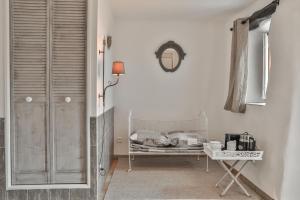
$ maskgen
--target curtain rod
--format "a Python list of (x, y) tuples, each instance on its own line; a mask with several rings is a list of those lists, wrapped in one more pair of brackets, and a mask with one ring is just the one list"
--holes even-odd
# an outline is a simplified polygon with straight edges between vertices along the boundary
[[(252, 19), (251, 18), (253, 15), (254, 14), (267, 8), (273, 4), (275, 3), (277, 7), (278, 6), (280, 5), (280, 0), (275, 0), (273, 1), (269, 4), (263, 8), (261, 10), (257, 11), (251, 15), (251, 16), (247, 18), (243, 21), (242, 20), (242, 24), (244, 24), (248, 21)], [(230, 28), (231, 32), (233, 29), (234, 28)]]

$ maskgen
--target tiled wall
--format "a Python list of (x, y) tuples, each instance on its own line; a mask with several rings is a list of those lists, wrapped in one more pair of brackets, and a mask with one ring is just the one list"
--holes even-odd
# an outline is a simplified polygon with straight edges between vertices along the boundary
[[(105, 114), (98, 117), (97, 129), (98, 137), (98, 161), (100, 162), (101, 153), (102, 149), (102, 144), (104, 145), (103, 152), (103, 159), (102, 157), (103, 163), (102, 161), (103, 166), (102, 166), (105, 170), (105, 176), (101, 176), (101, 174), (98, 178), (98, 182), (99, 186), (98, 189), (100, 190), (99, 193), (100, 199), (102, 199), (104, 194), (102, 193), (101, 188), (103, 188), (104, 184), (105, 178), (110, 168), (112, 162), (111, 162), (113, 158), (114, 146), (113, 147), (114, 141), (114, 110), (113, 108), (105, 112)], [(102, 138), (104, 119), (103, 117), (105, 117), (105, 128), (104, 135)], [(103, 137), (104, 139), (103, 144), (102, 141)]]
[[(5, 186), (5, 156), (4, 133), (4, 119), (0, 117), (0, 200), (97, 200), (97, 191), (100, 198), (105, 177), (100, 177), (97, 180), (98, 154), (97, 149), (101, 150), (101, 146), (98, 146), (99, 142), (101, 145), (100, 138), (97, 143), (97, 138), (101, 135), (102, 131), (100, 127), (102, 122), (102, 116), (99, 116), (96, 120), (95, 116), (91, 118), (91, 182), (91, 189), (73, 189), (55, 190), (57, 189), (49, 190), (30, 190), (6, 191)], [(110, 166), (113, 152), (113, 130), (114, 110), (113, 108), (105, 113), (106, 121), (105, 141), (104, 156), (104, 166), (107, 172)]]
[(4, 157), (5, 152), (4, 143), (4, 119), (2, 118), (0, 118), (0, 198), (1, 200), (5, 200), (5, 155)]

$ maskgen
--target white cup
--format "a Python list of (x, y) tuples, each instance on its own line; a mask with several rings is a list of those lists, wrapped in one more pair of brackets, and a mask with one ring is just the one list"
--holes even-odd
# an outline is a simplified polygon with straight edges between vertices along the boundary
[(221, 151), (222, 147), (222, 146), (221, 142), (217, 141), (210, 141), (210, 146), (212, 150), (217, 151)]

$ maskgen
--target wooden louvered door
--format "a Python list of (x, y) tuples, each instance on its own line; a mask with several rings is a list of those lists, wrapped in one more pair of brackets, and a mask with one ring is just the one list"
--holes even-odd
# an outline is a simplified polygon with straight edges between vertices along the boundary
[(50, 99), (51, 133), (52, 139), (51, 143), (53, 148), (52, 161), (52, 179), (53, 183), (87, 183), (86, 165), (87, 167), (86, 147), (87, 143), (86, 138), (86, 55), (86, 22), (87, 0), (52, 0), (51, 21), (52, 26), (51, 35), (51, 75)]
[(10, 13), (11, 69), (11, 151), (12, 185), (65, 184), (87, 184), (87, 137), (86, 84), (87, 80), (86, 71), (86, 38), (87, 0), (10, 0)]
[(48, 21), (47, 0), (10, 0), (11, 21), (10, 25), (11, 39), (11, 148), (12, 184), (16, 185), (21, 184), (43, 184), (48, 183), (49, 179), (48, 145), (49, 111), (48, 74), (48, 48)]

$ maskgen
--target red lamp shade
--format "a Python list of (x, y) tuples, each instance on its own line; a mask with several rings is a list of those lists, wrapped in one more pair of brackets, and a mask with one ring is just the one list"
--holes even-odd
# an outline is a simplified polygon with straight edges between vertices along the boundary
[(125, 74), (125, 71), (124, 62), (120, 61), (116, 61), (114, 62), (113, 63), (112, 70), (112, 74), (120, 76), (119, 75)]

